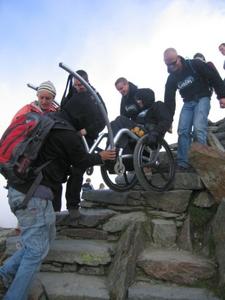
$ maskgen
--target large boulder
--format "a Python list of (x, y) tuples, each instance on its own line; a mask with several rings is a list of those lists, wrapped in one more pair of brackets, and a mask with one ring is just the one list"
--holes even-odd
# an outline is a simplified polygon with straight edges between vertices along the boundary
[(190, 161), (192, 165), (197, 171), (206, 187), (210, 192), (213, 196), (216, 202), (220, 202), (225, 195), (225, 187), (224, 183), (225, 173), (225, 152), (218, 150), (208, 146), (197, 143), (193, 143), (190, 152)]

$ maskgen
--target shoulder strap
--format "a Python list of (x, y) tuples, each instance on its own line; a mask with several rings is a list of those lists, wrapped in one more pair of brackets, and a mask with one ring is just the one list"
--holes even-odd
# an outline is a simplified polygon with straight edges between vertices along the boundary
[[(61, 108), (66, 102), (68, 101), (66, 101), (69, 94), (71, 90), (72, 86), (72, 80), (73, 76), (74, 75), (70, 74), (67, 79), (67, 80), (66, 86), (62, 97), (61, 104)], [(68, 95), (67, 93), (68, 90)]]
[(194, 67), (193, 66), (191, 59), (186, 59), (186, 61), (188, 65), (194, 74), (198, 74), (197, 73)]

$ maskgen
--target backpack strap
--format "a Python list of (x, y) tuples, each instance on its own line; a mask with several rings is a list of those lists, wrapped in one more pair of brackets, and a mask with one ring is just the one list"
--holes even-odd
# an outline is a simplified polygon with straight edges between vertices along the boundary
[[(60, 107), (61, 105), (61, 107), (65, 105), (69, 97), (72, 87), (72, 80), (73, 76), (74, 75), (70, 74), (67, 79), (67, 81), (65, 89), (62, 97), (61, 103)], [(67, 95), (67, 91), (68, 89), (68, 93)]]

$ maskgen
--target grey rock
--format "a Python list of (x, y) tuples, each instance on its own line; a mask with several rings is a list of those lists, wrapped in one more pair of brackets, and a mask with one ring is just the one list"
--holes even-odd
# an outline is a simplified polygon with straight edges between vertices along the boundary
[(87, 276), (74, 273), (60, 273), (62, 274), (54, 273), (48, 273), (40, 273), (39, 277), (45, 287), (48, 295), (48, 300), (70, 300), (74, 299), (79, 300), (109, 300), (109, 294), (106, 286), (106, 282), (104, 277), (96, 276)]
[(139, 206), (142, 204), (139, 191), (132, 191), (124, 192), (122, 193), (109, 190), (104, 190), (100, 191), (96, 190), (97, 191), (90, 192), (85, 195), (85, 200), (97, 203), (109, 205), (128, 205)]
[(203, 191), (199, 193), (195, 199), (194, 202), (193, 202), (195, 206), (204, 208), (208, 208), (214, 205), (215, 203), (214, 199), (212, 197), (208, 192), (204, 191)]
[(123, 233), (118, 243), (117, 250), (113, 261), (110, 267), (108, 278), (108, 284), (110, 292), (110, 299), (121, 300), (125, 300), (127, 293), (128, 287), (134, 279), (135, 273), (136, 264), (136, 260), (140, 252), (143, 250), (145, 242), (143, 232), (142, 223), (132, 223)]
[(190, 217), (189, 214), (184, 222), (177, 240), (177, 245), (178, 243), (179, 248), (184, 250), (191, 251), (193, 250), (192, 243), (191, 235), (190, 222)]
[(219, 265), (220, 283), (221, 286), (225, 286), (225, 228), (225, 199), (223, 199), (220, 204), (217, 210), (217, 212), (214, 219), (213, 226), (213, 233), (216, 251), (216, 258)]
[(156, 209), (160, 209), (164, 211), (175, 213), (180, 213), (185, 212), (190, 201), (191, 191), (185, 190), (175, 190), (177, 191), (156, 192), (142, 192), (142, 195), (144, 199), (146, 207), (147, 206), (149, 206)]
[(110, 245), (105, 242), (101, 241), (77, 240), (55, 240), (52, 244), (51, 248), (45, 260), (47, 262), (56, 262), (72, 264), (77, 263), (81, 265), (84, 264), (84, 265), (95, 266), (108, 264), (111, 260), (112, 248)]
[(108, 219), (112, 216), (116, 214), (116, 212), (112, 210), (106, 209), (102, 209), (98, 208), (94, 209), (88, 209), (82, 208), (80, 209), (80, 213), (79, 224), (89, 227), (94, 227), (98, 225), (102, 222), (106, 221)]
[(180, 172), (182, 173), (177, 173), (175, 174), (175, 178), (173, 186), (173, 189), (177, 190), (181, 189), (179, 190), (203, 190), (204, 188), (204, 186), (201, 180), (201, 177), (196, 173), (194, 171), (194, 173)]
[(200, 280), (212, 278), (215, 274), (215, 264), (211, 261), (205, 258), (198, 256), (192, 254), (186, 251), (181, 251), (169, 249), (161, 250), (163, 249), (154, 249), (148, 248), (143, 251), (143, 253), (139, 256), (137, 264), (150, 278), (172, 282), (178, 284), (183, 284), (190, 285), (195, 283)]
[(147, 219), (146, 215), (142, 212), (131, 212), (133, 213), (124, 214), (120, 214), (113, 217), (107, 222), (103, 225), (103, 230), (111, 233), (121, 231), (127, 226), (130, 224), (137, 222), (145, 222)]
[(154, 219), (151, 220), (152, 226), (152, 234), (153, 242), (157, 245), (163, 247), (170, 247), (175, 245), (177, 233), (176, 225), (175, 225), (174, 221), (170, 220)]
[(129, 293), (128, 300), (221, 300), (212, 294), (212, 293), (205, 289), (199, 288), (182, 287), (174, 285), (169, 286), (164, 284), (154, 284), (143, 282), (139, 282), (132, 285), (129, 289)]

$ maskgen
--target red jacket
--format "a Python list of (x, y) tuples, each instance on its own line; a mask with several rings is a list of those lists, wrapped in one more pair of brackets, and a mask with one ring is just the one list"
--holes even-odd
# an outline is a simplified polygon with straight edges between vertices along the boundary
[(12, 120), (12, 123), (18, 116), (31, 112), (35, 112), (40, 114), (44, 114), (50, 112), (56, 112), (58, 109), (54, 103), (51, 104), (47, 110), (43, 111), (40, 107), (38, 101), (33, 101), (35, 102), (31, 102), (31, 103), (24, 106), (16, 113)]

